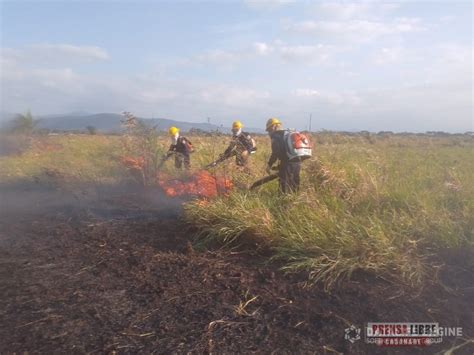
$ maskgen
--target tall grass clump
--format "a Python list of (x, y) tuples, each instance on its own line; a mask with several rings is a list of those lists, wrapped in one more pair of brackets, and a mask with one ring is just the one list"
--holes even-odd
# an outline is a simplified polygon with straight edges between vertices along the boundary
[(256, 192), (236, 190), (229, 196), (223, 196), (205, 203), (198, 201), (188, 203), (185, 207), (186, 217), (191, 224), (198, 227), (201, 243), (222, 243), (229, 246), (244, 245), (271, 250), (271, 259), (281, 261), (286, 271), (307, 271), (310, 281), (322, 283), (328, 290), (356, 272), (368, 273), (396, 283), (412, 287), (421, 286), (435, 277), (435, 265), (442, 264), (438, 257), (443, 251), (472, 248), (474, 221), (474, 190), (472, 181), (474, 166), (469, 152), (472, 147), (447, 146), (439, 144), (426, 149), (405, 138), (399, 138), (400, 145), (385, 141), (337, 142), (318, 147), (318, 157), (304, 164), (303, 185), (299, 193), (292, 195), (280, 195), (276, 183), (271, 183)]
[(123, 154), (122, 159), (123, 165), (127, 167), (135, 179), (145, 186), (152, 185), (156, 183), (160, 163), (165, 151), (160, 143), (164, 139), (159, 134), (157, 129), (136, 118), (132, 113), (125, 111), (123, 115), (122, 125), (125, 130), (122, 139), (122, 148)]

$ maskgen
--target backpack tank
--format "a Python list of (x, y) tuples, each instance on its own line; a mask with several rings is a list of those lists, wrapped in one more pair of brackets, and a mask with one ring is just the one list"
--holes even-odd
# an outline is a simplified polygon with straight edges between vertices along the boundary
[(284, 136), (284, 140), (287, 150), (287, 155), (290, 162), (297, 161), (302, 161), (307, 159), (312, 156), (312, 145), (307, 135), (296, 131), (286, 130)]

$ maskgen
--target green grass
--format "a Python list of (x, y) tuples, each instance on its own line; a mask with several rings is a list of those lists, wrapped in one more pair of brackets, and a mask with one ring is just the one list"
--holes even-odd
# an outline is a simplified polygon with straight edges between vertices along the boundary
[(29, 138), (29, 149), (19, 155), (13, 155), (0, 157), (0, 182), (14, 181), (20, 179), (29, 179), (34, 176), (38, 176), (48, 170), (83, 181), (97, 181), (115, 179), (121, 168), (117, 161), (120, 154), (119, 137), (109, 136), (63, 135), (55, 136), (40, 136)]
[[(304, 162), (303, 185), (300, 193), (290, 196), (282, 196), (277, 192), (277, 182), (270, 183), (255, 193), (236, 191), (228, 197), (223, 196), (206, 204), (195, 202), (188, 203), (185, 208), (187, 220), (198, 228), (203, 244), (219, 242), (229, 245), (243, 244), (272, 249), (272, 258), (282, 261), (287, 271), (305, 270), (313, 282), (321, 282), (329, 289), (348, 277), (355, 271), (366, 271), (398, 283), (414, 286), (421, 286), (434, 277), (436, 257), (442, 250), (464, 248), (473, 244), (474, 214), (474, 162), (471, 155), (474, 145), (470, 138), (453, 137), (449, 139), (421, 137), (414, 138), (398, 137), (368, 141), (359, 137), (336, 136), (319, 137), (315, 160)], [(261, 153), (259, 164), (264, 164)]]
[[(278, 183), (274, 181), (251, 193), (245, 188), (253, 181), (264, 176), (265, 163), (270, 153), (268, 137), (257, 137), (258, 151), (250, 160), (251, 175), (245, 174), (230, 160), (215, 169), (216, 173), (232, 177), (236, 187), (231, 194), (208, 201), (190, 201), (185, 206), (185, 219), (197, 229), (199, 242), (203, 245), (218, 243), (231, 247), (241, 244), (264, 250), (271, 250), (271, 259), (278, 260), (285, 270), (307, 272), (311, 282), (321, 282), (328, 289), (348, 278), (355, 272), (363, 271), (403, 285), (421, 286), (435, 278), (437, 266), (443, 263), (441, 256), (446, 250), (453, 251), (472, 248), (474, 227), (474, 179), (473, 138), (465, 136), (440, 137), (394, 136), (355, 136), (327, 133), (321, 133), (313, 137), (316, 144), (314, 158), (303, 163), (302, 186), (298, 194), (283, 196), (278, 192)], [(116, 182), (127, 177), (127, 171), (120, 161), (121, 157), (131, 153), (124, 148), (123, 137), (111, 136), (61, 135), (31, 138), (28, 149), (21, 154), (0, 157), (0, 182), (28, 179), (43, 174), (45, 170), (52, 170), (76, 180), (94, 182)], [(192, 141), (196, 151), (192, 156), (192, 166), (195, 171), (217, 158), (224, 150), (229, 140), (226, 136), (211, 137), (193, 136)], [(158, 146), (153, 151), (164, 152), (169, 144), (168, 137), (158, 137)], [(163, 169), (169, 174), (179, 176), (170, 160)]]

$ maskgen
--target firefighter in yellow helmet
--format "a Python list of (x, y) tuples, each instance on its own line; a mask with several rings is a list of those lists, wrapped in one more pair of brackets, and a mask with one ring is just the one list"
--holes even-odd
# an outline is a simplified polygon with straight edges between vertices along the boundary
[(232, 125), (232, 138), (230, 143), (226, 150), (219, 157), (216, 161), (208, 165), (208, 167), (212, 167), (225, 160), (235, 155), (235, 159), (236, 165), (242, 167), (246, 167), (247, 165), (250, 154), (252, 154), (256, 151), (256, 147), (255, 140), (251, 137), (249, 133), (242, 131), (243, 125), (240, 121), (234, 121)]
[(300, 181), (301, 161), (296, 161), (294, 162), (289, 160), (285, 139), (285, 130), (282, 129), (282, 124), (278, 118), (271, 118), (267, 120), (266, 129), (271, 139), (271, 155), (268, 162), (266, 170), (268, 174), (271, 174), (272, 167), (276, 161), (279, 161), (278, 173), (280, 189), (283, 193), (294, 192), (299, 189)]
[(175, 166), (177, 169), (181, 169), (183, 165), (188, 171), (190, 168), (190, 155), (193, 151), (193, 147), (191, 142), (185, 137), (180, 135), (180, 129), (174, 126), (169, 128), (168, 132), (171, 140), (171, 144), (168, 151), (165, 155), (162, 160), (162, 165), (171, 155), (175, 154)]

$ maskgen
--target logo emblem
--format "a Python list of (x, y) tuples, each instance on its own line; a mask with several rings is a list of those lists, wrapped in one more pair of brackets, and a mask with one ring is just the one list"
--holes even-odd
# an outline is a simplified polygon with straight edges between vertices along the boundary
[(345, 329), (345, 339), (352, 343), (355, 343), (356, 341), (361, 339), (360, 332), (361, 334), (361, 329), (356, 327), (353, 325), (349, 326), (351, 327)]

